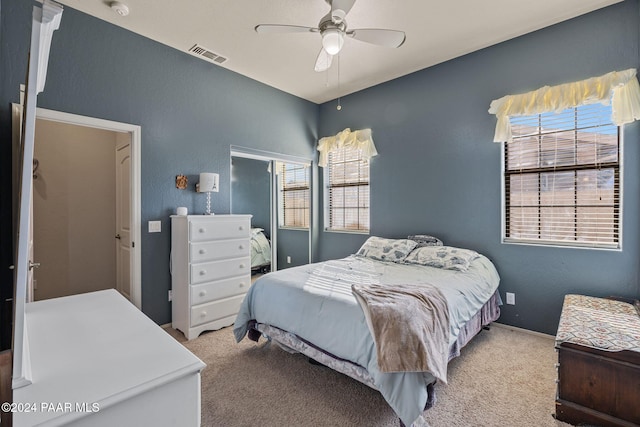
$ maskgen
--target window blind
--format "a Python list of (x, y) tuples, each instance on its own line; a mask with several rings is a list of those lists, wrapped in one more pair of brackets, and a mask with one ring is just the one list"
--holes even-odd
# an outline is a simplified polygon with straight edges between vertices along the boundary
[(331, 151), (328, 155), (328, 165), (326, 169), (329, 175), (328, 214), (329, 220), (328, 229), (338, 231), (369, 231), (369, 164), (363, 157), (363, 153), (361, 149), (350, 147), (344, 147)]
[(308, 228), (310, 219), (310, 181), (309, 168), (301, 164), (294, 164), (282, 163), (280, 173), (282, 209), (282, 217), (280, 225), (284, 227), (301, 228)]
[(530, 241), (552, 244), (597, 247), (619, 247), (621, 202), (620, 185), (620, 152), (619, 129), (611, 121), (611, 107), (601, 104), (591, 104), (566, 109), (562, 112), (510, 117), (513, 138), (511, 143), (504, 143), (505, 175), (505, 241)]

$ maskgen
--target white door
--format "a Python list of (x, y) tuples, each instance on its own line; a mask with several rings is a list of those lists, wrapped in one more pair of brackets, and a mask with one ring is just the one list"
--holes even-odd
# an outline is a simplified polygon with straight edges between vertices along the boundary
[[(23, 165), (22, 163), (23, 159), (22, 135), (21, 134), (23, 118), (23, 106), (18, 104), (12, 104), (12, 140), (13, 138), (12, 150), (14, 173), (13, 181), (14, 187), (14, 199), (15, 201), (21, 191), (19, 184), (22, 178), (17, 174), (25, 167), (31, 169), (32, 165), (27, 162)], [(30, 302), (34, 300), (34, 268), (40, 265), (34, 262), (33, 237), (33, 187), (31, 186), (30, 196), (27, 241), (28, 260), (29, 264), (27, 272), (26, 302)], [(19, 206), (15, 202), (14, 211), (14, 239), (18, 238), (18, 222)]]
[(118, 135), (118, 141), (116, 147), (116, 228), (115, 232), (116, 250), (116, 289), (129, 300), (131, 300), (131, 212), (131, 151), (130, 134), (123, 133)]

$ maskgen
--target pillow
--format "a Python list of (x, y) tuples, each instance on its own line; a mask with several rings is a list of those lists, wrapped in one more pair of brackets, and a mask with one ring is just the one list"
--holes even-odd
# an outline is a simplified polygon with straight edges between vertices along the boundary
[(359, 255), (373, 259), (385, 261), (402, 262), (411, 251), (415, 248), (417, 244), (415, 241), (404, 239), (389, 239), (372, 236), (364, 243), (357, 253)]
[(418, 243), (417, 247), (434, 246), (443, 246), (443, 242), (439, 239), (433, 236), (427, 235), (411, 235), (407, 238)]
[(404, 260), (405, 263), (422, 265), (445, 269), (461, 271), (465, 271), (470, 267), (470, 262), (481, 256), (475, 251), (447, 246), (426, 246), (424, 247), (419, 247), (412, 251)]

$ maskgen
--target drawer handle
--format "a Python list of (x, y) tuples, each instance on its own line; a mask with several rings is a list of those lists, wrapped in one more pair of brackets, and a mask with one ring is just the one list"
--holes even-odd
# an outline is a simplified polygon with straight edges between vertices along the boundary
[(240, 288), (242, 288), (246, 285), (245, 284), (244, 282), (240, 282), (239, 285)]
[(203, 276), (207, 274), (207, 271), (206, 270), (202, 270), (198, 273), (202, 276)]
[(204, 249), (200, 249), (199, 252), (201, 254), (206, 254), (207, 251)]
[(239, 249), (242, 250), (244, 249), (244, 246), (243, 245), (239, 245)]
[(245, 264), (243, 263), (238, 266), (242, 269), (246, 268), (245, 267)]
[(204, 228), (200, 228), (199, 231), (201, 233), (203, 233), (207, 230)]
[(207, 292), (203, 290), (198, 294), (202, 297), (206, 296)]
[(207, 312), (206, 311), (202, 311), (200, 315), (200, 317), (205, 317), (207, 316)]
[(244, 230), (244, 226), (240, 225), (242, 226), (240, 226), (237, 228), (241, 231)]

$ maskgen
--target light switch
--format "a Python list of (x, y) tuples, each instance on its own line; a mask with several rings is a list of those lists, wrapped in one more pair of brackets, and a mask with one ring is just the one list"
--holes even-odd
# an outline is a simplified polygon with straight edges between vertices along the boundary
[(161, 232), (161, 221), (149, 221), (148, 224), (148, 232), (151, 233), (156, 233)]

